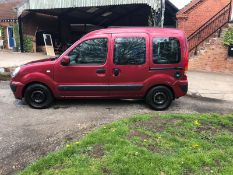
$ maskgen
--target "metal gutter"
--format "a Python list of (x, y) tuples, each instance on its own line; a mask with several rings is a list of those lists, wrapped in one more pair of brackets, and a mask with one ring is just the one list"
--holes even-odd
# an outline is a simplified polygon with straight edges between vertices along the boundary
[(30, 10), (49, 9), (69, 8), (84, 7), (92, 7), (105, 6), (118, 5), (137, 4), (146, 4), (148, 5), (155, 10), (158, 11), (161, 9), (161, 1), (159, 0), (28, 0), (28, 2), (27, 2), (18, 8), (18, 16), (20, 16), (24, 10)]

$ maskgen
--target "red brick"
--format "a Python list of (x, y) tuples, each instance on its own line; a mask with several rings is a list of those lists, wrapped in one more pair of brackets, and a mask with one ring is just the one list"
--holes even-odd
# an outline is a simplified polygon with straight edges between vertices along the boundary
[(180, 29), (184, 30), (187, 36), (189, 36), (205, 23), (212, 17), (220, 11), (224, 7), (229, 3), (230, 3), (230, 0), (194, 0), (187, 6), (183, 9), (180, 10), (177, 14), (177, 27)]
[[(207, 46), (204, 48), (205, 50), (204, 54), (201, 54), (190, 56), (189, 67), (190, 70), (200, 71), (219, 72), (224, 73), (233, 74), (233, 57), (228, 57), (227, 55), (228, 49), (226, 46), (225, 47), (221, 38), (219, 38), (211, 45)], [(209, 48), (212, 47), (219, 48), (213, 50)], [(220, 45), (221, 43), (221, 47), (219, 47)]]

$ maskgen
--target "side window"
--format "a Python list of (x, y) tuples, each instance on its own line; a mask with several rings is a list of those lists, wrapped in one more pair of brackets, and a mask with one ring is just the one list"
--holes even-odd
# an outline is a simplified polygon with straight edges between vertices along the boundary
[(181, 59), (180, 43), (178, 39), (173, 37), (164, 37), (162, 38), (154, 38), (153, 41), (153, 63), (156, 64), (172, 64), (179, 63)]
[(108, 40), (105, 38), (99, 38), (97, 39), (92, 39), (84, 41), (71, 51), (68, 56), (69, 56), (70, 60), (70, 65), (83, 65), (87, 64), (100, 65), (104, 64), (106, 62), (107, 52), (107, 47)]
[(130, 38), (117, 38), (115, 39), (114, 52), (114, 64), (119, 65), (140, 65), (145, 64), (146, 60), (146, 42), (145, 38), (141, 37), (134, 37)]

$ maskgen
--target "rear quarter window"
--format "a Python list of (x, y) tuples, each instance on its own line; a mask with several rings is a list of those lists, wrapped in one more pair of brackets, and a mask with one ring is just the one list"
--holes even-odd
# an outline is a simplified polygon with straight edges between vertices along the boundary
[(178, 39), (174, 37), (160, 37), (158, 38), (153, 38), (153, 63), (156, 64), (175, 64), (180, 62), (181, 58), (181, 54), (180, 43)]

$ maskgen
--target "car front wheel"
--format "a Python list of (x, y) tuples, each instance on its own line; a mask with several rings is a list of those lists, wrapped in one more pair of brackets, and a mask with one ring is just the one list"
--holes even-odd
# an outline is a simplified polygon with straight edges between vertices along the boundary
[(152, 88), (148, 93), (146, 97), (146, 101), (147, 103), (152, 109), (157, 110), (166, 110), (171, 104), (173, 100), (173, 95), (170, 89), (164, 86), (159, 86)]
[(53, 100), (53, 96), (50, 90), (45, 86), (41, 84), (33, 84), (29, 86), (28, 86), (25, 91), (24, 95), (26, 103), (33, 108), (38, 109), (43, 109), (48, 107), (52, 104)]

